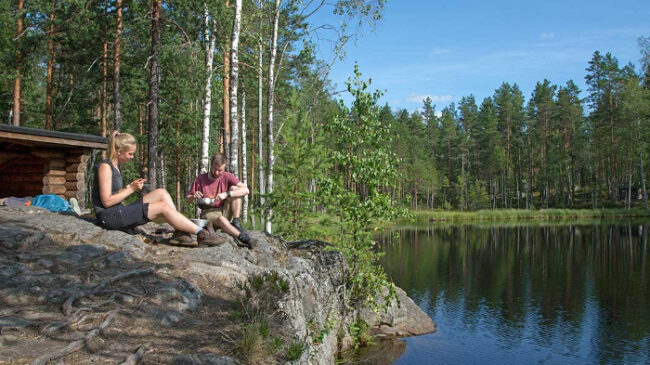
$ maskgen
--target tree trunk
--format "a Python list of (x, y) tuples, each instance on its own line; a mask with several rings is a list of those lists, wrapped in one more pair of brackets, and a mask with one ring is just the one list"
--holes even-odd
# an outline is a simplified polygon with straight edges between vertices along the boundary
[(642, 186), (642, 191), (645, 209), (648, 209), (648, 203), (646, 186), (645, 177), (644, 164), (643, 159), (642, 152), (643, 151), (639, 150), (639, 156), (640, 174)]
[(55, 1), (53, 0), (51, 12), (49, 16), (49, 21), (50, 23), (48, 33), (48, 53), (47, 70), (46, 99), (45, 122), (45, 130), (52, 130), (53, 126), (53, 103), (54, 81), (54, 70), (56, 61), (55, 58), (54, 25), (55, 17)]
[[(254, 192), (255, 186), (255, 162), (256, 164), (255, 155), (256, 142), (255, 131), (255, 126), (253, 122), (251, 125), (251, 159), (249, 181), (250, 181), (249, 188), (250, 191), (248, 195), (250, 201), (254, 203), (255, 196)], [(243, 124), (245, 124), (245, 91), (244, 93), (242, 101), (244, 105), (242, 107), (242, 116)], [(244, 148), (242, 152), (246, 156), (246, 151)], [(243, 143), (245, 143), (245, 138), (243, 137)], [(245, 157), (243, 160), (246, 161)]]
[(202, 136), (201, 149), (200, 172), (203, 173), (207, 172), (209, 168), (209, 148), (210, 126), (211, 102), (211, 85), (213, 73), (213, 66), (214, 52), (216, 41), (215, 29), (214, 24), (214, 20), (212, 20), (212, 27), (210, 27), (210, 16), (207, 3), (204, 3), (204, 34), (206, 43), (205, 48), (206, 55), (205, 59), (207, 72), (205, 90), (203, 104), (203, 115)]
[(159, 149), (158, 160), (159, 167), (158, 172), (158, 176), (157, 181), (159, 182), (159, 186), (162, 188), (167, 189), (167, 183), (166, 185), (167, 177), (167, 170), (166, 166), (167, 164), (165, 156), (165, 150), (163, 149)]
[(609, 174), (612, 203), (616, 206), (617, 200), (617, 182), (613, 170), (616, 158), (614, 150), (614, 146), (615, 142), (614, 137), (614, 123), (613, 106), (612, 93), (610, 93), (609, 98), (610, 130), (610, 149)]
[[(138, 133), (141, 138), (142, 136), (144, 131), (143, 130), (143, 121), (142, 104), (138, 102), (137, 104), (138, 114)], [(139, 148), (138, 151), (138, 162), (141, 168), (145, 167), (143, 163), (144, 159), (144, 148)], [(142, 170), (140, 175), (141, 177), (145, 177)]]
[[(273, 29), (271, 41), (271, 48), (269, 64), (268, 98), (267, 121), (267, 138), (268, 142), (267, 147), (267, 172), (266, 190), (267, 194), (273, 194), (273, 171), (275, 159), (274, 152), (274, 136), (273, 129), (274, 113), (273, 106), (274, 108), (275, 72), (275, 61), (277, 50), (278, 24), (279, 23), (281, 0), (275, 0), (275, 7)], [(272, 234), (271, 218), (272, 220), (272, 208), (267, 208), (266, 212), (265, 231)]]
[(160, 14), (161, 10), (161, 0), (153, 0), (152, 9), (151, 47), (150, 56), (149, 93), (148, 101), (149, 119), (148, 148), (149, 146), (148, 170), (149, 182), (152, 190), (158, 188), (157, 178), (158, 172), (158, 119), (159, 75), (158, 56), (157, 52), (159, 47), (161, 36)]
[(120, 69), (120, 52), (121, 44), (122, 22), (122, 0), (116, 0), (116, 28), (114, 48), (114, 73), (113, 77), (114, 89), (114, 130), (121, 130), (121, 109), (119, 89)]
[(22, 0), (18, 0), (17, 5), (16, 35), (16, 71), (13, 89), (13, 95), (12, 124), (16, 126), (20, 126), (21, 97), (21, 81), (23, 62), (19, 44), (19, 39), (22, 35), (23, 29), (23, 15), (22, 13), (24, 1)]
[(239, 39), (241, 24), (241, 16), (242, 0), (235, 0), (233, 27), (231, 37), (230, 62), (230, 89), (229, 93), (230, 99), (230, 115), (231, 129), (230, 152), (230, 172), (239, 178), (239, 130), (238, 107), (238, 64), (238, 59)]
[[(230, 155), (230, 132), (230, 98), (229, 94), (230, 90), (230, 57), (229, 44), (225, 45), (223, 60), (223, 132), (220, 138), (220, 144), (219, 151), (229, 157)], [(229, 0), (226, 0), (225, 4), (226, 8), (229, 7)]]
[(632, 184), (632, 161), (631, 152), (632, 151), (628, 150), (628, 184), (627, 199), (626, 204), (627, 202), (627, 209), (629, 210), (631, 207)]
[[(108, 50), (108, 45), (106, 40), (104, 40), (103, 45), (103, 54), (102, 77), (101, 102), (101, 133), (102, 137), (107, 137), (107, 105), (106, 101), (107, 91), (107, 72)], [(102, 151), (102, 157), (107, 158), (106, 151)]]
[[(241, 113), (241, 136), (242, 146), (241, 150), (242, 164), (242, 182), (248, 186), (247, 167), (246, 134), (246, 120), (245, 118), (246, 114), (245, 110), (246, 104), (246, 95), (243, 91)], [(248, 195), (243, 197), (242, 206), (242, 216), (243, 222), (247, 222), (248, 210)]]
[(259, 9), (260, 13), (259, 24), (258, 53), (258, 130), (258, 160), (259, 202), (259, 207), (264, 207), (265, 201), (264, 194), (265, 196), (265, 181), (263, 147), (263, 124), (262, 120), (263, 116), (263, 52), (262, 29), (262, 0), (259, 0)]
[[(182, 200), (181, 185), (181, 150), (182, 146), (178, 144), (174, 146), (176, 150), (175, 157), (175, 177), (174, 185), (175, 189), (176, 205), (178, 211), (182, 211), (181, 204)], [(177, 119), (176, 124), (176, 139), (180, 140), (181, 133), (180, 130), (181, 123), (180, 119)], [(190, 112), (192, 111), (191, 108), (192, 104), (190, 102)]]
[(418, 208), (418, 193), (417, 184), (417, 180), (415, 180), (414, 183), (414, 193), (415, 209), (417, 212)]

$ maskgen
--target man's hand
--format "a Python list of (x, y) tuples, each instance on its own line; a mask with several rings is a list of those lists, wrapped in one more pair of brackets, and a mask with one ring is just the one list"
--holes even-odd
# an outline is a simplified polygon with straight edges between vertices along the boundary
[(194, 202), (203, 197), (203, 195), (201, 191), (197, 191), (192, 195), (188, 195), (186, 196), (186, 200), (190, 203)]
[(220, 201), (225, 200), (228, 196), (227, 192), (223, 192), (218, 194), (217, 193), (216, 199)]

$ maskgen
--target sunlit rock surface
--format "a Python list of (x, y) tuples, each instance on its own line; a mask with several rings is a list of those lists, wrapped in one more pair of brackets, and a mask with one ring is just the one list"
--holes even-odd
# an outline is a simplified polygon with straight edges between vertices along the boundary
[[(181, 248), (166, 244), (172, 230), (167, 224), (149, 223), (134, 230), (133, 234), (105, 230), (88, 221), (73, 216), (51, 213), (38, 208), (16, 208), (0, 207), (0, 363), (29, 363), (36, 360), (45, 361), (67, 347), (77, 345), (78, 349), (62, 357), (65, 363), (120, 363), (128, 358), (143, 359), (148, 363), (189, 364), (242, 364), (235, 349), (242, 327), (241, 319), (233, 315), (247, 299), (241, 285), (250, 278), (274, 271), (290, 285), (287, 294), (277, 300), (284, 334), (305, 343), (305, 349), (296, 364), (334, 364), (336, 353), (350, 345), (346, 320), (341, 316), (342, 276), (343, 260), (337, 252), (323, 250), (325, 243), (317, 241), (286, 242), (279, 238), (255, 231), (249, 233), (259, 240), (254, 250), (238, 247), (233, 239), (218, 247)], [(387, 312), (378, 315), (370, 311), (361, 311), (360, 316), (373, 326), (372, 332), (386, 336), (405, 336), (427, 333), (435, 330), (435, 324), (398, 288), (401, 305), (392, 304)], [(348, 320), (356, 315), (348, 313)], [(282, 362), (281, 356), (274, 359)]]

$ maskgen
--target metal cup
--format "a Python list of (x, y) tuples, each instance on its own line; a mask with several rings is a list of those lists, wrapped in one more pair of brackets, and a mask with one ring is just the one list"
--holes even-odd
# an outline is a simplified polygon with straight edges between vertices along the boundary
[(202, 209), (211, 208), (213, 205), (215, 201), (215, 199), (205, 197), (197, 200), (197, 205)]

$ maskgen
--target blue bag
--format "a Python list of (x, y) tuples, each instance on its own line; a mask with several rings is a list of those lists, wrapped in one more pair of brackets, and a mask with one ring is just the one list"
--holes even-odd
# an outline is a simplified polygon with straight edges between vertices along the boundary
[(46, 195), (37, 195), (32, 201), (32, 205), (35, 206), (41, 207), (53, 212), (59, 212), (72, 211), (68, 201), (56, 195), (50, 194)]

